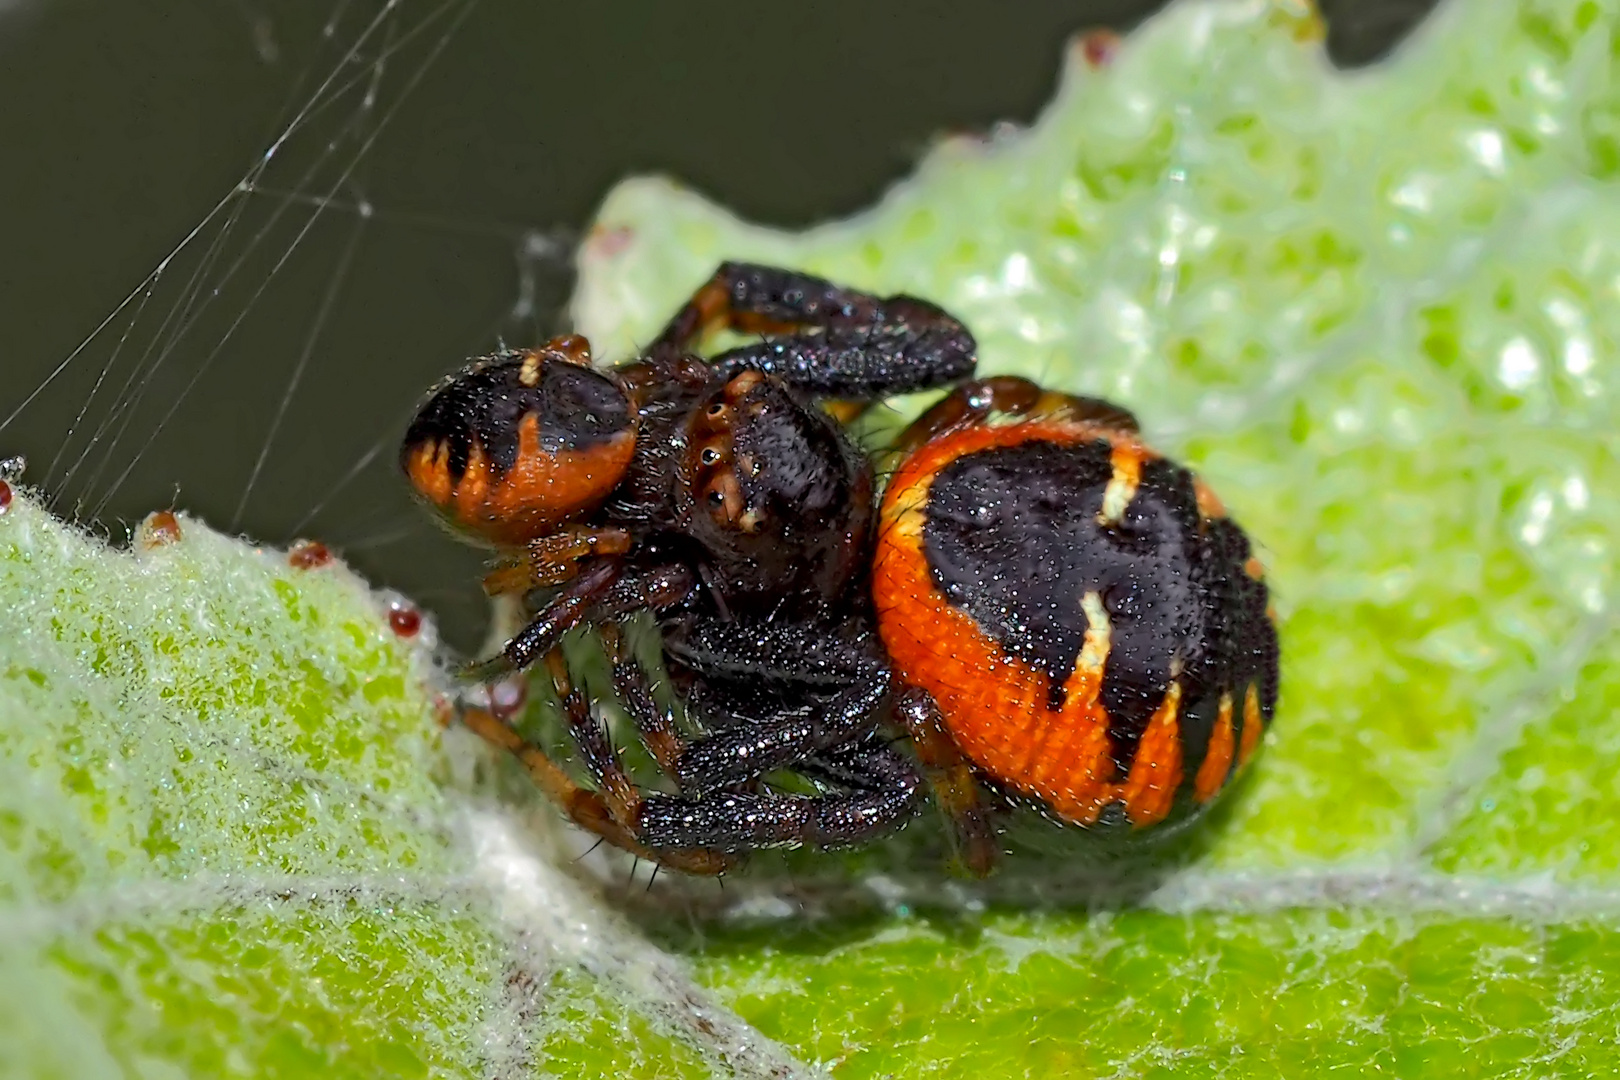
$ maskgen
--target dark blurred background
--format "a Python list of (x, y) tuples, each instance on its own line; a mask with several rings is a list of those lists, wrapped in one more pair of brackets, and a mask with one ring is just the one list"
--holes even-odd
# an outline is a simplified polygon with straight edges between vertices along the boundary
[[(0, 455), (27, 454), (30, 480), (57, 493), (59, 507), (119, 538), (150, 509), (176, 506), (276, 544), (304, 534), (331, 542), (365, 573), (429, 603), (459, 646), (476, 643), (484, 611), (474, 583), (480, 556), (442, 535), (412, 506), (394, 472), (394, 442), (421, 390), (464, 356), (552, 331), (569, 288), (569, 249), (605, 190), (627, 173), (667, 172), (757, 221), (796, 226), (861, 208), (902, 175), (938, 133), (1031, 120), (1053, 89), (1065, 39), (1083, 28), (1128, 28), (1161, 6), (1160, 0), (1024, 0), (1017, 4), (873, 4), (859, 0), (752, 5), (511, 3), (494, 0), (202, 0), (125, 4), (92, 0), (0, 0)], [(1346, 67), (1371, 61), (1392, 47), (1435, 0), (1324, 1), (1330, 57)]]

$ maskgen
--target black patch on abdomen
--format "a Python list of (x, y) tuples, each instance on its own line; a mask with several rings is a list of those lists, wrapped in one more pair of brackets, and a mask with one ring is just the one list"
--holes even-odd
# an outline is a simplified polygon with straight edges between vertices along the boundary
[(1098, 592), (1111, 623), (1111, 643), (1100, 696), (1110, 718), (1109, 737), (1117, 769), (1127, 773), (1147, 723), (1167, 693), (1173, 657), (1182, 657), (1184, 690), (1199, 690), (1201, 678), (1214, 674), (1205, 662), (1207, 632), (1219, 621), (1211, 607), (1219, 601), (1202, 578), (1213, 567), (1205, 554), (1191, 473), (1163, 459), (1144, 463), (1137, 491), (1116, 528), (1097, 521), (1112, 470), (1109, 443), (1099, 440), (1083, 444), (1031, 442), (964, 455), (951, 462), (933, 479), (926, 511), (923, 547), (936, 587), (1007, 652), (1047, 675), (1049, 705), (1061, 707), (1064, 685), (1075, 669), (1088, 625), (1081, 601), (1087, 592)]
[(473, 441), (481, 443), (497, 474), (509, 471), (518, 460), (520, 423), (529, 412), (536, 416), (540, 448), (547, 453), (589, 450), (627, 429), (631, 421), (628, 401), (612, 378), (599, 371), (562, 361), (542, 361), (536, 386), (525, 386), (520, 377), (525, 357), (521, 352), (509, 352), (481, 359), (440, 384), (429, 396), (406, 433), (403, 453), (431, 441), (443, 440), (449, 447), (448, 466), (453, 479), (465, 474)]

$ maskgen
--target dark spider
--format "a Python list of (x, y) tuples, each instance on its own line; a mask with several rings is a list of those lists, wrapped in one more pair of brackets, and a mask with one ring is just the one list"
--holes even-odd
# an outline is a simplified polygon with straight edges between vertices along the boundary
[[(581, 336), (477, 360), (433, 389), (405, 435), (400, 461), (415, 490), (463, 532), (502, 551), (505, 562), (485, 579), (491, 593), (540, 594), (529, 623), (475, 673), (485, 679), (545, 661), (594, 790), (578, 784), (542, 750), (487, 712), (469, 709), (462, 719), (485, 739), (514, 753), (573, 821), (622, 848), (691, 873), (719, 873), (756, 847), (856, 845), (904, 821), (915, 809), (923, 782), (911, 760), (877, 734), (890, 690), (890, 670), (874, 631), (868, 582), (875, 516), (873, 466), (823, 405), (862, 405), (891, 395), (947, 385), (973, 373), (975, 341), (960, 323), (932, 304), (904, 296), (878, 298), (789, 271), (728, 262), (690, 300), (639, 358), (612, 370), (595, 370)], [(581, 624), (596, 627), (610, 657), (615, 693), (676, 794), (643, 791), (624, 771), (559, 649), (563, 633)], [(628, 646), (622, 624), (644, 609), (655, 614), (666, 667), (703, 730), (688, 738), (655, 702), (649, 675)], [(723, 327), (764, 337), (704, 361), (688, 351), (702, 334)], [(782, 768), (817, 782), (819, 795), (762, 791), (760, 777)]]
[[(545, 752), (484, 711), (463, 717), (482, 737), (514, 753), (574, 821), (623, 848), (685, 871), (717, 874), (757, 847), (855, 845), (903, 822), (915, 809), (923, 782), (911, 757), (888, 747), (878, 730), (891, 717), (905, 727), (969, 872), (988, 874), (999, 852), (987, 790), (1064, 824), (1111, 833), (1167, 835), (1203, 813), (1251, 758), (1276, 706), (1278, 645), (1262, 572), (1245, 535), (1196, 476), (1142, 444), (1133, 415), (1117, 406), (1002, 377), (962, 383), (902, 434), (895, 474), (875, 513), (872, 467), (824, 407), (964, 380), (975, 366), (973, 338), (940, 308), (904, 296), (881, 300), (790, 272), (727, 263), (686, 305), (641, 359), (607, 373), (590, 370), (583, 338), (480, 360), (435, 390), (408, 433), (401, 459), (415, 487), (455, 523), (511, 555), (485, 582), (492, 592), (547, 591), (528, 625), (479, 673), (490, 677), (545, 658), (595, 790), (580, 787)], [(581, 623), (596, 626), (612, 661), (615, 693), (677, 793), (643, 792), (622, 769), (557, 648), (562, 633)], [(702, 731), (688, 739), (654, 701), (648, 675), (627, 647), (621, 623), (643, 609), (657, 617), (665, 666)], [(704, 330), (721, 325), (766, 337), (704, 362), (685, 350)], [(814, 796), (762, 791), (763, 777), (785, 769), (817, 784)]]

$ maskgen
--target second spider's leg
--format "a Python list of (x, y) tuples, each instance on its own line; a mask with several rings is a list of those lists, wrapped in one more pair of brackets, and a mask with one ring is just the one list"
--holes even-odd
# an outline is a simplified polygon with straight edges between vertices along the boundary
[(750, 370), (772, 375), (812, 396), (860, 402), (895, 394), (943, 386), (972, 374), (976, 361), (976, 343), (962, 323), (937, 306), (906, 295), (882, 298), (838, 286), (811, 275), (745, 263), (725, 263), (669, 323), (649, 351), (685, 351), (705, 330), (721, 327), (769, 336), (771, 340), (721, 353), (712, 363), (725, 379)]
[(854, 750), (838, 755), (837, 775), (848, 790), (811, 795), (742, 792), (724, 789), (693, 798), (652, 794), (646, 797), (637, 831), (640, 841), (652, 848), (706, 849), (715, 852), (742, 853), (761, 848), (837, 848), (859, 845), (903, 824), (915, 812), (924, 782), (909, 758), (873, 738)]
[(836, 326), (817, 333), (776, 337), (721, 353), (712, 360), (716, 372), (729, 379), (750, 370), (772, 375), (809, 396), (860, 403), (893, 395), (943, 387), (972, 374), (976, 365), (976, 343), (968, 332), (953, 320), (948, 324), (918, 326), (905, 323), (850, 327)]
[(545, 658), (555, 694), (561, 706), (569, 736), (578, 750), (586, 769), (615, 821), (629, 828), (639, 810), (640, 797), (634, 781), (623, 770), (613, 750), (605, 727), (594, 713), (581, 688), (575, 684), (561, 647), (553, 647)]
[[(536, 743), (527, 740), (487, 710), (466, 710), (462, 720), (488, 742), (510, 752), (523, 763), (533, 779), (574, 822), (630, 852), (694, 874), (721, 874), (734, 862), (713, 850), (684, 850), (667, 845), (649, 846), (638, 837), (643, 795), (616, 758), (606, 732), (573, 679), (559, 645), (563, 631), (591, 620), (613, 622), (640, 608), (659, 609), (681, 601), (697, 586), (695, 576), (683, 566), (665, 566), (627, 577), (614, 562), (592, 566), (554, 599), (513, 641), (538, 654), (543, 643), (544, 655), (571, 737), (597, 790), (582, 787)], [(498, 660), (514, 664), (512, 643)]]
[(550, 600), (503, 648), (497, 655), (468, 666), (463, 673), (464, 678), (488, 682), (508, 673), (525, 669), (553, 648), (567, 631), (585, 621), (587, 615), (618, 581), (623, 571), (622, 562), (609, 558), (593, 564), (582, 571)]
[(556, 694), (562, 705), (569, 733), (612, 820), (663, 864), (700, 873), (716, 873), (718, 869), (690, 869), (695, 866), (708, 867), (715, 862), (714, 853), (700, 850), (695, 852), (672, 848), (667, 845), (646, 845), (639, 839), (645, 798), (635, 781), (624, 769), (613, 749), (605, 726), (596, 715), (579, 687), (575, 685), (561, 649), (555, 647), (546, 658)]
[(995, 835), (981, 791), (968, 762), (945, 727), (936, 703), (926, 691), (911, 687), (901, 694), (895, 709), (897, 719), (907, 730), (918, 758), (923, 765), (937, 802), (949, 824), (952, 843), (964, 868), (974, 876), (985, 877), (994, 869), (999, 853)]
[(1104, 400), (1047, 390), (1030, 380), (1014, 376), (995, 376), (962, 384), (925, 412), (903, 432), (895, 449), (905, 454), (947, 430), (981, 421), (996, 412), (1034, 419), (1066, 419), (1092, 422), (1100, 426), (1134, 433), (1140, 429), (1136, 417), (1126, 409)]
[(775, 334), (836, 325), (869, 325), (885, 321), (890, 309), (907, 310), (908, 306), (942, 315), (936, 307), (907, 297), (884, 298), (842, 287), (810, 274), (763, 265), (735, 261), (722, 263), (667, 324), (651, 347), (684, 351), (707, 332), (724, 327), (744, 333)]
[(889, 672), (878, 669), (861, 682), (826, 696), (818, 696), (749, 722), (727, 723), (720, 704), (709, 694), (688, 703), (718, 729), (693, 739), (678, 760), (675, 776), (683, 792), (698, 794), (746, 782), (775, 769), (790, 768), (811, 755), (864, 739), (876, 731), (889, 685)]

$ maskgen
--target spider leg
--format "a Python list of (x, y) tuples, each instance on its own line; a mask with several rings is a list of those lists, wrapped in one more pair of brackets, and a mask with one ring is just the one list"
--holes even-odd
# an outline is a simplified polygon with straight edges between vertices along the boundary
[(687, 709), (704, 719), (709, 732), (690, 741), (675, 764), (675, 776), (683, 792), (697, 794), (751, 780), (777, 768), (790, 768), (811, 755), (864, 741), (877, 729), (891, 682), (891, 671), (870, 635), (845, 638), (819, 618), (808, 621), (759, 619), (732, 621), (705, 618), (688, 620), (666, 630), (664, 649), (677, 666), (697, 671)]
[(710, 278), (672, 318), (652, 344), (652, 348), (685, 351), (703, 334), (723, 327), (745, 333), (780, 334), (808, 328), (841, 325), (865, 325), (883, 321), (890, 312), (910, 311), (948, 318), (938, 307), (907, 297), (882, 298), (839, 286), (814, 275), (757, 264), (730, 261), (722, 263)]
[[(772, 770), (793, 767), (808, 756), (867, 738), (877, 730), (890, 682), (889, 671), (881, 668), (862, 681), (825, 698), (784, 709), (760, 722), (734, 724), (692, 740), (676, 764), (676, 777), (683, 792), (699, 794), (747, 781)], [(717, 709), (710, 694), (698, 703), (711, 713)]]
[(631, 533), (619, 528), (565, 525), (554, 532), (538, 538), (504, 556), (484, 579), (483, 584), (487, 594), (523, 593), (533, 589), (561, 585), (579, 574), (579, 562), (590, 557), (625, 554), (632, 544)]
[(988, 817), (988, 810), (968, 762), (945, 727), (937, 705), (930, 694), (919, 688), (907, 688), (900, 696), (895, 709), (897, 718), (907, 731), (941, 810), (948, 821), (953, 846), (962, 865), (974, 876), (985, 877), (993, 870), (999, 854), (994, 831)]
[(628, 828), (639, 809), (640, 795), (635, 783), (624, 771), (611, 745), (606, 728), (594, 713), (581, 688), (575, 684), (562, 650), (559, 645), (546, 653), (545, 662), (557, 700), (561, 705), (568, 733), (610, 814), (617, 823)]
[(684, 352), (705, 332), (722, 327), (770, 336), (772, 340), (723, 352), (711, 361), (719, 374), (728, 379), (749, 369), (769, 374), (810, 395), (856, 402), (941, 386), (972, 374), (976, 361), (976, 342), (960, 322), (934, 304), (904, 295), (885, 298), (847, 289), (810, 275), (752, 264), (727, 262), (688, 301), (649, 348), (649, 352)]
[(711, 360), (717, 374), (728, 379), (749, 370), (774, 376), (809, 396), (857, 402), (941, 387), (973, 374), (976, 363), (976, 343), (963, 327), (947, 324), (918, 326), (906, 323), (859, 326), (834, 326), (818, 332), (774, 337), (723, 352)]
[(605, 729), (593, 714), (587, 699), (574, 682), (559, 644), (564, 632), (586, 622), (612, 622), (642, 608), (657, 610), (684, 600), (699, 585), (695, 576), (683, 566), (662, 566), (637, 574), (624, 574), (622, 563), (610, 557), (588, 567), (544, 607), (498, 656), (473, 670), (502, 672), (521, 668), (544, 656), (569, 732), (596, 790), (579, 785), (539, 744), (529, 740), (487, 710), (468, 707), (461, 715), (464, 723), (487, 742), (518, 757), (537, 785), (573, 822), (634, 855), (693, 874), (722, 874), (736, 862), (721, 852), (704, 849), (689, 850), (645, 843), (639, 836), (644, 796), (616, 758)]
[(664, 774), (672, 779), (676, 777), (676, 764), (686, 746), (671, 712), (659, 706), (653, 695), (650, 676), (639, 657), (635, 656), (622, 624), (608, 624), (600, 628), (599, 633), (610, 662), (615, 697), (636, 726), (641, 739)]
[(556, 646), (565, 633), (585, 620), (587, 615), (618, 581), (624, 571), (622, 561), (610, 557), (587, 567), (561, 590), (493, 657), (470, 665), (463, 670), (463, 678), (488, 682), (508, 673), (525, 669)]
[(461, 713), (462, 722), (488, 743), (511, 754), (521, 762), (538, 787), (577, 825), (629, 852), (694, 874), (718, 874), (728, 869), (732, 862), (719, 853), (705, 850), (663, 850), (656, 853), (638, 840), (634, 832), (615, 819), (601, 793), (582, 787), (538, 745), (524, 738), (517, 731), (484, 709), (468, 708)]
[(638, 574), (626, 574), (622, 559), (610, 556), (588, 565), (541, 608), (496, 656), (469, 666), (463, 673), (469, 679), (488, 681), (513, 671), (525, 669), (553, 649), (567, 631), (583, 623), (609, 621), (644, 608), (656, 610), (681, 602), (699, 586), (696, 577), (688, 568), (678, 565), (658, 566)]
[(875, 739), (871, 739), (838, 756), (838, 777), (847, 784), (847, 790), (813, 795), (790, 795), (722, 789), (692, 798), (655, 794), (646, 796), (637, 831), (640, 841), (654, 848), (707, 849), (714, 852), (739, 853), (766, 847), (836, 848), (859, 845), (904, 823), (915, 812), (924, 782), (909, 758)]
[[(665, 774), (676, 782), (682, 795), (698, 796), (720, 788), (746, 784), (775, 769), (790, 768), (811, 755), (864, 740), (876, 730), (890, 683), (888, 666), (859, 646), (819, 644), (835, 658), (820, 657), (813, 671), (823, 685), (836, 680), (836, 689), (807, 690), (792, 681), (792, 669), (784, 669), (788, 653), (805, 663), (804, 640), (821, 636), (787, 624), (754, 624), (701, 620), (696, 627), (667, 635), (666, 640), (678, 639), (688, 656), (699, 650), (708, 667), (688, 683), (687, 714), (701, 719), (704, 733), (688, 738), (677, 729), (673, 716), (654, 701), (648, 668), (626, 648), (621, 635), (606, 639), (613, 664), (615, 693)], [(760, 689), (774, 682), (792, 691), (774, 695)], [(827, 672), (832, 661), (842, 665), (833, 676)]]
[(1135, 433), (1140, 429), (1136, 417), (1126, 409), (1101, 399), (1072, 395), (1046, 390), (1030, 380), (1014, 376), (997, 376), (963, 383), (925, 412), (903, 432), (895, 449), (904, 455), (948, 430), (981, 422), (994, 411), (1032, 419), (1057, 419), (1087, 421), (1108, 428)]

